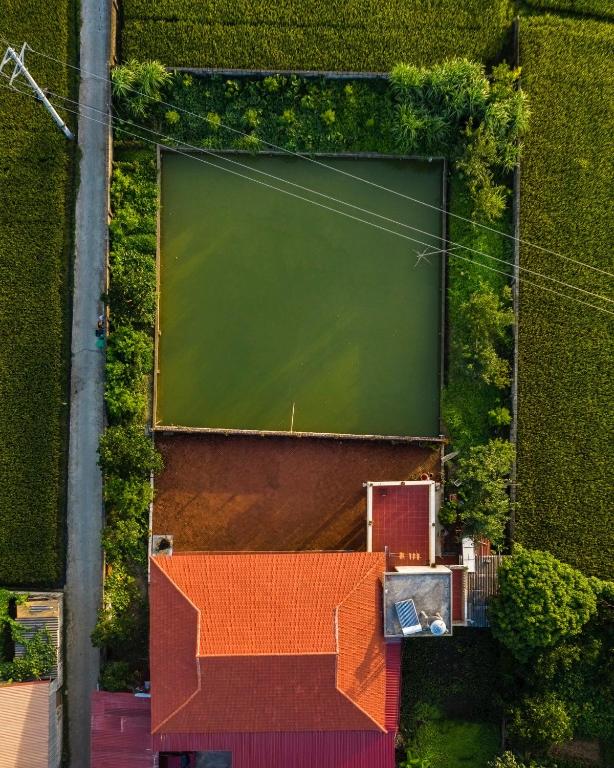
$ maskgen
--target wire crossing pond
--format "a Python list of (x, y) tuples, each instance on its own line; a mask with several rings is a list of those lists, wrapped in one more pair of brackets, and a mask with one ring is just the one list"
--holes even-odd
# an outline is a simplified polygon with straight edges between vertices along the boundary
[[(435, 436), (439, 434), (439, 397), (442, 213), (295, 157), (228, 155), (249, 169), (203, 155), (215, 168), (189, 157), (164, 152), (161, 159), (160, 276), (156, 425), (368, 435)], [(358, 158), (323, 158), (326, 164), (442, 208), (442, 162)], [(287, 182), (312, 189), (424, 231), (420, 233), (293, 186)], [(226, 172), (231, 170), (284, 190), (287, 194)], [(347, 216), (320, 206), (342, 210)]]

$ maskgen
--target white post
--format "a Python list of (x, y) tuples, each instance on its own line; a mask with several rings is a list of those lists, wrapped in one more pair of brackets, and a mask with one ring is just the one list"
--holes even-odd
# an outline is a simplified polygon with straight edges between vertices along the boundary
[(45, 107), (52, 117), (54, 121), (68, 139), (73, 139), (74, 135), (59, 115), (42, 90), (30, 74), (24, 62), (26, 43), (24, 43), (19, 54), (11, 47), (8, 47), (0, 64), (0, 73), (5, 65), (11, 61), (14, 65), (14, 69), (9, 81), (9, 85), (12, 85), (16, 77), (23, 75), (31, 89), (33, 90), (37, 98)]

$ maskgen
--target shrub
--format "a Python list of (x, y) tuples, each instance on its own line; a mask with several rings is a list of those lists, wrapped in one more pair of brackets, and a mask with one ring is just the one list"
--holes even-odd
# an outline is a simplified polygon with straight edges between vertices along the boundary
[(138, 250), (125, 247), (117, 247), (110, 253), (110, 285), (107, 299), (112, 309), (112, 321), (118, 325), (131, 325), (135, 327), (145, 329), (153, 326), (155, 319), (155, 297), (156, 285), (155, 256), (148, 252), (143, 253)]
[(125, 479), (140, 478), (144, 479), (148, 478), (151, 471), (157, 472), (162, 470), (162, 461), (160, 455), (156, 452), (151, 439), (145, 432), (144, 428), (137, 424), (131, 424), (127, 426), (113, 426), (108, 428), (101, 437), (99, 449), (99, 463), (105, 478), (111, 475), (119, 476)]
[(104, 496), (107, 518), (114, 519), (140, 517), (147, 508), (152, 499), (152, 491), (149, 479), (141, 479), (137, 477), (130, 477), (126, 478), (110, 475), (105, 479), (104, 488)]
[(510, 363), (503, 355), (509, 354), (512, 328), (514, 321), (514, 314), (510, 305), (511, 299), (510, 289), (506, 286), (499, 296), (486, 282), (480, 282), (479, 289), (458, 307), (460, 326), (460, 333), (457, 333), (453, 343), (460, 345), (460, 353), (466, 361), (467, 370), (481, 377), (486, 384), (491, 384), (501, 390), (510, 386)]
[(463, 59), (445, 61), (429, 69), (403, 64), (394, 67), (390, 75), (391, 84), (398, 101), (397, 137), (400, 151), (444, 154), (456, 161), (456, 168), (467, 180), (467, 188), (473, 203), (472, 217), (489, 221), (500, 219), (505, 209), (507, 187), (496, 179), (514, 168), (519, 158), (521, 137), (527, 126), (528, 110), (525, 97), (514, 88), (520, 70), (510, 70), (504, 63), (494, 68), (490, 80), (483, 65)]
[(518, 660), (525, 662), (539, 650), (555, 646), (562, 640), (579, 634), (583, 627), (596, 612), (597, 603), (594, 589), (588, 578), (570, 566), (559, 561), (547, 552), (525, 550), (518, 544), (512, 557), (506, 560), (499, 568), (499, 594), (490, 604), (490, 620), (493, 634), (507, 647)]
[(545, 753), (553, 745), (571, 739), (572, 735), (571, 722), (563, 702), (550, 692), (539, 696), (525, 698), (520, 705), (512, 710), (509, 725), (509, 731), (510, 737), (522, 745), (527, 752)]
[(129, 692), (133, 690), (137, 682), (137, 675), (131, 668), (130, 664), (125, 661), (110, 661), (103, 666), (100, 676), (100, 687), (104, 690), (112, 692)]
[(98, 620), (92, 636), (92, 643), (98, 647), (109, 647), (117, 656), (131, 656), (135, 650), (133, 646), (139, 634), (143, 614), (146, 608), (146, 602), (141, 592), (136, 579), (130, 575), (125, 567), (119, 563), (115, 563), (105, 580), (103, 605), (99, 613)]
[(496, 548), (503, 543), (505, 527), (509, 519), (510, 501), (507, 490), (514, 457), (514, 447), (510, 442), (499, 439), (492, 439), (488, 444), (471, 447), (467, 455), (460, 458), (454, 472), (455, 480), (460, 481), (458, 509), (464, 530), (464, 535), (469, 536), (478, 541), (484, 538), (489, 540)]
[(111, 423), (126, 423), (135, 419), (143, 421), (147, 404), (147, 382), (153, 363), (152, 340), (143, 332), (127, 326), (116, 328), (109, 337), (107, 349), (105, 391), (105, 401)]
[(117, 104), (132, 116), (141, 118), (146, 116), (153, 103), (160, 100), (162, 88), (169, 82), (171, 75), (158, 61), (139, 61), (132, 59), (126, 63), (113, 68), (111, 75), (113, 95)]

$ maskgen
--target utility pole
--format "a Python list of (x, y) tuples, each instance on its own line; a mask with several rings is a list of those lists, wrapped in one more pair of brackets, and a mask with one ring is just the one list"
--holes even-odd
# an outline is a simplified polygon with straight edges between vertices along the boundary
[(24, 61), (27, 44), (24, 42), (19, 55), (10, 45), (6, 50), (0, 64), (0, 74), (6, 65), (14, 64), (13, 72), (9, 80), (9, 85), (12, 85), (14, 80), (20, 75), (23, 75), (29, 86), (34, 92), (37, 98), (45, 107), (52, 117), (54, 121), (68, 139), (74, 139), (74, 135), (52, 105), (43, 91), (28, 71)]

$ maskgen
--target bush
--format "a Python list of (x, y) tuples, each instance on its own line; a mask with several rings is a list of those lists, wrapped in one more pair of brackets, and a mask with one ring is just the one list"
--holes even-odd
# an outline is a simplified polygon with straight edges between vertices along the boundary
[(110, 661), (103, 666), (100, 676), (100, 687), (104, 690), (112, 692), (130, 692), (135, 688), (138, 678), (137, 674), (132, 670), (130, 664), (125, 661)]
[(138, 478), (147, 479), (151, 471), (158, 472), (162, 470), (162, 459), (155, 449), (151, 439), (145, 432), (143, 427), (138, 424), (133, 424), (126, 426), (117, 426), (109, 427), (101, 437), (99, 449), (99, 463), (105, 478), (112, 475), (128, 479)]
[(453, 343), (459, 346), (459, 353), (465, 359), (467, 371), (481, 378), (486, 384), (490, 384), (499, 389), (509, 388), (511, 376), (510, 364), (507, 358), (510, 354), (511, 332), (515, 316), (511, 307), (511, 291), (506, 285), (499, 296), (487, 283), (480, 281), (479, 289), (458, 306), (459, 322), (460, 327)]
[(572, 735), (571, 722), (563, 702), (550, 692), (540, 696), (524, 698), (521, 705), (512, 709), (509, 726), (510, 737), (522, 745), (528, 753), (544, 753), (553, 745), (571, 739)]
[(493, 635), (503, 643), (519, 661), (525, 662), (539, 650), (556, 646), (561, 640), (578, 635), (584, 626), (596, 612), (597, 604), (594, 588), (588, 578), (571, 567), (559, 561), (547, 552), (529, 551), (517, 545), (512, 557), (503, 562), (499, 570), (499, 595), (491, 601), (489, 614)]
[[(509, 291), (505, 276), (484, 267), (492, 267), (492, 261), (477, 254), (471, 256), (468, 260), (455, 258), (452, 250), (448, 263), (448, 370), (442, 405), (442, 417), (454, 448), (464, 453), (472, 446), (486, 443), (494, 433), (504, 436), (503, 424), (493, 425), (489, 412), (508, 408), (509, 392), (486, 382), (476, 361), (469, 369), (467, 355), (475, 348), (472, 328), (466, 324), (473, 312), (466, 310), (475, 302), (475, 295), (486, 291), (490, 296), (489, 302), (502, 311), (509, 310)], [(473, 206), (466, 189), (466, 182), (453, 175), (451, 179), (449, 211), (465, 218), (459, 219), (454, 216), (449, 217), (450, 239), (476, 251), (480, 251), (510, 262), (513, 258), (511, 241), (497, 232), (511, 232), (511, 221), (509, 208), (503, 221), (493, 224), (494, 231), (479, 228), (469, 222)], [(507, 333), (503, 343), (486, 335), (486, 340), (503, 360), (512, 354)]]
[(125, 64), (113, 68), (111, 75), (113, 96), (117, 104), (124, 108), (129, 115), (140, 118), (145, 117), (151, 108), (152, 104), (160, 100), (162, 87), (169, 82), (171, 75), (158, 61), (138, 61), (133, 59)]
[(111, 423), (125, 423), (135, 420), (144, 421), (147, 404), (147, 384), (153, 363), (153, 345), (150, 337), (141, 331), (137, 331), (129, 327), (115, 327), (108, 340), (106, 364), (105, 400), (109, 417)]
[[(136, 579), (129, 574), (125, 566), (115, 562), (105, 580), (103, 605), (99, 613), (98, 620), (92, 636), (92, 643), (98, 647), (108, 647), (115, 655), (131, 657), (137, 650), (135, 644), (140, 640), (139, 633), (143, 615), (146, 609), (146, 603)], [(139, 647), (143, 645), (140, 641)]]
[(154, 242), (154, 254), (125, 247), (117, 247), (110, 253), (110, 285), (107, 299), (112, 309), (112, 321), (119, 325), (132, 325), (138, 328), (146, 329), (154, 325), (155, 317), (156, 274), (155, 267), (155, 239)]
[(499, 439), (493, 439), (488, 444), (472, 447), (466, 455), (460, 458), (454, 472), (455, 480), (460, 481), (458, 510), (465, 534), (478, 542), (483, 539), (487, 539), (496, 547), (503, 545), (505, 527), (509, 519), (510, 509), (510, 501), (508, 493), (509, 479), (514, 458), (514, 447), (510, 442)]
[(484, 66), (465, 59), (445, 61), (429, 69), (403, 64), (394, 67), (389, 77), (398, 102), (397, 137), (400, 151), (410, 153), (443, 154), (456, 161), (456, 168), (467, 180), (467, 188), (473, 204), (472, 216), (489, 221), (500, 219), (505, 209), (507, 187), (496, 180), (515, 168), (520, 154), (520, 140), (527, 127), (528, 109), (524, 95), (514, 87), (521, 71), (509, 69), (504, 63), (493, 69), (491, 79), (487, 78)]

